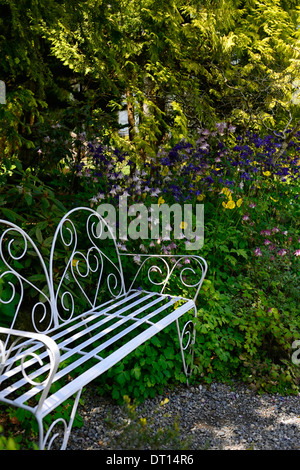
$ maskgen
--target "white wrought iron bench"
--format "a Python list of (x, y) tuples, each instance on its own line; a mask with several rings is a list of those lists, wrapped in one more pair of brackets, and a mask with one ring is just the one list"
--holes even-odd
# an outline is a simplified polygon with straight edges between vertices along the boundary
[[(88, 208), (76, 208), (64, 216), (57, 227), (53, 239), (41, 240), (39, 249), (27, 233), (10, 221), (0, 220), (0, 357), (0, 402), (31, 411), (37, 420), (39, 431), (39, 449), (50, 448), (58, 435), (54, 429), (59, 423), (63, 425), (63, 440), (61, 448), (66, 448), (82, 390), (86, 385), (109, 369), (143, 343), (172, 323), (176, 321), (185, 374), (189, 374), (185, 353), (194, 340), (193, 318), (197, 314), (196, 299), (206, 273), (207, 265), (204, 259), (195, 255), (171, 256), (141, 255), (141, 265), (134, 264), (131, 255), (121, 255), (109, 227), (97, 212)], [(54, 419), (48, 429), (44, 429), (44, 418), (73, 395), (74, 403), (68, 424), (63, 418)], [(168, 292), (174, 283), (177, 290), (180, 283), (185, 290), (194, 289), (193, 296), (172, 295)], [(44, 245), (51, 246), (50, 257), (45, 261), (42, 254)], [(127, 278), (136, 271), (129, 287), (125, 286), (123, 267)], [(100, 237), (103, 229), (110, 231), (111, 237), (104, 240)], [(182, 328), (178, 320), (185, 314), (188, 315)]]

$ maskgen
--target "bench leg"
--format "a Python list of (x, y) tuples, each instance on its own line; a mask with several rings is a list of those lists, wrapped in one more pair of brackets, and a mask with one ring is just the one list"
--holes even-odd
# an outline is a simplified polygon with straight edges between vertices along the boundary
[(43, 418), (36, 416), (38, 422), (39, 428), (39, 449), (44, 451), (47, 447), (47, 450), (51, 450), (51, 447), (56, 438), (60, 435), (58, 432), (51, 435), (55, 426), (60, 423), (64, 424), (63, 425), (64, 431), (63, 440), (62, 444), (60, 448), (61, 450), (65, 450), (69, 439), (73, 423), (75, 418), (78, 405), (82, 390), (81, 388), (77, 393), (75, 399), (70, 417), (69, 423), (67, 424), (66, 420), (62, 418), (56, 419), (50, 426), (44, 438)]
[[(190, 320), (186, 322), (181, 331), (178, 319), (177, 318), (176, 323), (177, 329), (182, 359), (184, 372), (187, 378), (187, 385), (189, 385), (188, 379), (190, 375), (189, 369), (185, 359), (185, 354), (192, 356), (193, 361), (193, 345), (195, 344), (195, 340), (196, 332), (194, 322)], [(197, 317), (197, 310), (195, 306), (195, 312), (194, 316)]]

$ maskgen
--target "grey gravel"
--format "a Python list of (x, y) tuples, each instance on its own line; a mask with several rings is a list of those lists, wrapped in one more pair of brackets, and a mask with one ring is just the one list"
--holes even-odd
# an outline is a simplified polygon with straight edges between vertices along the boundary
[[(99, 396), (95, 386), (90, 386), (85, 390), (83, 404), (78, 408), (84, 423), (81, 428), (73, 428), (68, 446), (68, 450), (85, 450), (152, 449), (225, 450), (297, 450), (300, 446), (300, 403), (299, 396), (286, 396), (265, 394), (260, 395), (241, 384), (230, 385), (215, 383), (210, 386), (198, 385), (189, 387), (182, 385), (166, 391), (163, 395), (147, 400), (135, 409), (134, 417), (128, 417), (125, 407), (118, 405), (110, 399)], [(155, 435), (162, 428), (162, 436), (166, 437), (168, 429), (173, 429), (175, 438), (159, 447), (160, 443), (152, 442), (151, 435)], [(137, 443), (137, 436), (132, 434), (137, 433), (142, 442)]]

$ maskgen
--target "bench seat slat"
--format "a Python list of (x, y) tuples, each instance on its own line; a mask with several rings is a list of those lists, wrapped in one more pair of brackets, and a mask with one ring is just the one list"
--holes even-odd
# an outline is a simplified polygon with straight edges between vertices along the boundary
[[(92, 314), (77, 324), (77, 328), (72, 325), (64, 329), (60, 327), (52, 337), (56, 341), (62, 353), (61, 362), (70, 358), (78, 352), (79, 358), (56, 373), (54, 382), (61, 379), (75, 369), (96, 356), (100, 361), (98, 374), (110, 367), (110, 357), (117, 363), (115, 351), (103, 360), (98, 356), (106, 349), (142, 325), (147, 326), (147, 330), (137, 334), (129, 343), (132, 347), (131, 351), (165, 327), (165, 321), (169, 324), (184, 313), (194, 307), (193, 301), (183, 300), (185, 304), (169, 313), (163, 319), (159, 319), (157, 323), (153, 323), (155, 316), (164, 312), (183, 298), (179, 297), (170, 297), (156, 293), (140, 292), (136, 295), (123, 299), (123, 306), (128, 300), (128, 304), (114, 312), (110, 313), (105, 309)], [(26, 402), (41, 391), (42, 386), (35, 386), (14, 400), (14, 404), (20, 406), (26, 406)], [(84, 349), (104, 337), (111, 332), (129, 323), (129, 325), (89, 352), (85, 352)], [(26, 379), (21, 379), (0, 393), (1, 400), (24, 385)], [(42, 374), (47, 373), (49, 365), (41, 367), (30, 376), (34, 380)], [(63, 387), (65, 393), (70, 397), (74, 393), (68, 391), (74, 389), (72, 383), (75, 379)], [(117, 301), (115, 305), (111, 304), (108, 309), (113, 310), (121, 304)], [(99, 333), (90, 335), (91, 332), (100, 327), (104, 328)], [(114, 319), (118, 320), (107, 328), (106, 323)], [(76, 340), (81, 340), (77, 346), (68, 347)], [(158, 306), (163, 301), (163, 305), (147, 313), (150, 309)], [(126, 315), (121, 315), (133, 308), (133, 312)], [(137, 318), (142, 312), (146, 316), (142, 318)], [(60, 396), (60, 392), (56, 391), (53, 396)], [(152, 297), (156, 297), (150, 302), (148, 300)], [(124, 357), (120, 352), (119, 359)], [(122, 346), (121, 351), (127, 351)], [(92, 326), (86, 326), (91, 322)], [(94, 369), (94, 365), (88, 371)], [(67, 338), (63, 339), (66, 333)], [(136, 309), (139, 305), (143, 306)]]
[[(135, 329), (140, 325), (134, 323), (120, 332), (91, 351), (78, 359), (74, 362), (63, 369), (58, 371), (53, 381), (54, 382), (62, 378), (73, 371), (76, 368), (88, 361), (94, 358), (95, 354), (99, 354), (99, 353), (109, 346), (113, 344), (118, 340), (124, 337)], [(24, 404), (27, 400), (35, 395), (41, 390), (37, 387), (33, 388), (14, 401), (20, 405)], [(163, 312), (167, 308), (171, 307), (179, 298), (172, 298), (169, 302), (158, 309), (154, 312), (147, 315), (144, 322), (145, 323), (151, 318), (157, 314)], [(74, 348), (72, 353), (71, 351), (61, 356), (61, 363), (68, 358), (74, 356)], [(96, 335), (89, 339), (94, 342), (97, 336), (105, 337), (107, 335), (107, 331), (102, 331), (100, 335)], [(126, 318), (121, 322), (120, 320), (116, 325), (120, 326), (126, 322)], [(162, 296), (157, 299), (162, 301)]]
[[(60, 327), (50, 331), (52, 332), (59, 330), (52, 338), (57, 341), (68, 333), (70, 333), (86, 325), (87, 322), (86, 313), (81, 316), (67, 322)], [(98, 317), (100, 313), (103, 314), (109, 314), (109, 311), (123, 304), (141, 295), (141, 292), (134, 292), (133, 294), (118, 301), (97, 313), (88, 316), (88, 321), (92, 321)], [(15, 384), (0, 392), (0, 398), (4, 398), (8, 394), (12, 393), (22, 386), (26, 383), (26, 379), (21, 379), (15, 383)], [(0, 376), (0, 384), (4, 382), (5, 380), (10, 379), (15, 375), (21, 373), (21, 365), (16, 367), (12, 368)], [(21, 352), (14, 357), (13, 356), (6, 361), (7, 366), (23, 357)], [(38, 373), (32, 374), (32, 378), (35, 379), (40, 375), (48, 371), (50, 367), (46, 366), (40, 369)], [(40, 346), (37, 344), (26, 349), (26, 353), (30, 355), (39, 349)], [(35, 359), (30, 359), (23, 364), (26, 369), (37, 362)], [(47, 354), (46, 352), (39, 355), (40, 359), (44, 359)], [(32, 341), (27, 341), (22, 344), (25, 346), (30, 345)], [(12, 351), (19, 351), (20, 345), (14, 347)], [(79, 317), (83, 317), (85, 318), (79, 322)], [(109, 317), (104, 321), (109, 321)], [(111, 304), (114, 300), (114, 299), (109, 302)], [(73, 325), (69, 326), (71, 322)]]
[(165, 317), (157, 323), (153, 325), (125, 344), (102, 361), (92, 367), (56, 392), (45, 400), (43, 408), (43, 416), (45, 416), (55, 409), (59, 405), (76, 393), (81, 388), (85, 386), (93, 380), (113, 366), (123, 358), (124, 358), (139, 346), (179, 318), (185, 313), (194, 308), (194, 301), (187, 301), (186, 303)]
[[(88, 333), (90, 333), (98, 327), (103, 325), (113, 319), (119, 317), (119, 312), (124, 313), (133, 307), (137, 306), (142, 302), (154, 296), (156, 294), (152, 293), (144, 297), (139, 299), (131, 304), (129, 304), (125, 307), (118, 311), (114, 313), (110, 313), (105, 310), (103, 311), (99, 311), (96, 315), (92, 315), (91, 318), (86, 317), (81, 326), (85, 325), (87, 327), (83, 330), (80, 330), (76, 333), (68, 337), (67, 335), (71, 332), (69, 329), (64, 330), (58, 334), (51, 337), (56, 341), (62, 337), (67, 336), (59, 345), (60, 349), (64, 350), (63, 349), (73, 342), (80, 339), (80, 338)], [(86, 344), (80, 345), (84, 347), (98, 339), (97, 334), (88, 340)], [(92, 324), (91, 326), (87, 326), (87, 324), (98, 317), (102, 317), (102, 319), (97, 323)], [(73, 330), (78, 330), (78, 326), (74, 325)], [(76, 354), (78, 348), (74, 347), (73, 350)], [(124, 318), (129, 318), (128, 316)]]
[[(119, 318), (119, 312), (123, 313), (134, 306), (136, 306), (146, 298), (144, 297), (122, 309), (114, 313), (108, 313), (108, 309), (105, 310), (89, 316), (80, 322), (75, 321), (74, 325), (68, 328), (60, 327), (58, 328), (59, 332), (52, 337), (56, 342), (65, 336), (87, 325), (88, 322), (91, 322), (103, 315), (104, 315), (103, 319), (89, 327), (86, 328), (71, 336), (59, 343), (58, 343), (61, 350), (68, 350), (67, 345), (71, 343), (95, 329), (110, 321), (112, 318)], [(25, 379), (21, 379), (13, 384), (13, 385), (0, 393), (0, 397), (4, 397), (8, 394), (12, 393), (22, 386), (26, 383)], [(21, 366), (17, 366), (5, 373), (0, 378), (0, 383), (16, 374), (20, 373), (21, 369)], [(34, 373), (32, 374), (31, 378), (35, 379), (49, 370), (49, 366), (44, 366)], [(76, 352), (80, 352), (79, 348), (73, 348), (68, 354), (61, 355), (61, 361), (64, 361), (70, 357)], [(86, 347), (104, 334), (101, 334), (93, 337), (86, 341), (81, 347)], [(30, 354), (34, 352), (39, 348), (39, 344), (25, 351)], [(28, 367), (38, 361), (31, 359), (24, 364), (24, 367)], [(126, 301), (130, 300), (138, 295), (141, 296), (140, 291), (127, 299)], [(39, 359), (43, 359), (48, 353), (42, 353)], [(152, 293), (146, 296), (147, 299), (155, 295), (155, 293)], [(114, 306), (110, 306), (110, 309), (114, 308), (119, 305), (118, 301)], [(161, 300), (161, 298), (157, 298), (155, 303)], [(125, 319), (132, 317), (124, 317)], [(21, 357), (21, 354), (16, 357)]]
[[(56, 333), (53, 339), (58, 340), (61, 336), (65, 335), (65, 329), (68, 324), (69, 326), (69, 334), (73, 331), (86, 324), (86, 320), (85, 318), (87, 315), (90, 321), (93, 317), (90, 315), (101, 308), (101, 313), (109, 313), (110, 310), (124, 303), (124, 300), (129, 301), (141, 294), (138, 290), (129, 295), (125, 294), (121, 296), (123, 299), (118, 298), (116, 303), (116, 299), (112, 299), (104, 304), (100, 306), (95, 309), (85, 312), (76, 318), (76, 322), (74, 319), (71, 319), (66, 322), (62, 324), (64, 329), (57, 327), (49, 331), (48, 334), (50, 335), (57, 331), (57, 330), (61, 330), (60, 333)], [(22, 358), (22, 353), (17, 354), (20, 348), (20, 343), (12, 348), (11, 355), (6, 361), (6, 367), (18, 360)], [(21, 368), (14, 367), (9, 373), (7, 372), (4, 374), (0, 375), (0, 384), (5, 380), (15, 374), (20, 372)], [(26, 350), (32, 353), (39, 349), (39, 345), (36, 345)], [(27, 340), (22, 343), (23, 347), (30, 346), (33, 340)], [(31, 365), (32, 361), (26, 363), (27, 367)], [(41, 360), (45, 356), (46, 352), (45, 354), (40, 356)], [(94, 319), (99, 315), (96, 313)], [(16, 355), (12, 354), (16, 350)], [(103, 307), (107, 305), (108, 305), (104, 310)], [(81, 317), (84, 319), (80, 321)]]
[[(55, 377), (53, 382), (59, 380), (70, 373), (76, 368), (93, 358), (108, 346), (109, 346), (130, 332), (139, 325), (134, 323), (109, 340), (99, 346), (88, 353), (83, 353), (82, 349), (88, 346), (108, 334), (107, 328), (103, 330), (98, 334), (94, 335), (84, 342), (73, 348), (61, 355), (61, 362), (65, 361), (78, 353), (81, 357), (56, 373)], [(40, 392), (40, 387), (35, 387), (30, 390), (16, 399), (15, 402), (19, 405), (23, 405), (28, 400)], [(175, 303), (179, 299), (175, 298), (166, 305), (162, 307), (155, 312), (145, 317), (145, 321), (141, 321), (141, 323), (146, 323), (150, 317)], [(156, 299), (131, 315), (135, 315), (161, 301), (165, 297), (160, 296)], [(30, 378), (35, 379), (49, 370), (49, 366), (43, 366), (35, 373)], [(111, 330), (121, 326), (130, 320), (132, 320), (132, 316), (127, 316), (118, 321)], [(7, 394), (15, 391), (20, 386), (24, 385), (24, 379), (21, 379), (18, 385), (17, 381), (9, 390)], [(99, 323), (95, 323), (92, 327), (97, 328), (99, 325), (103, 326), (103, 320), (100, 319)], [(82, 336), (86, 335), (90, 332), (90, 328), (82, 331)], [(57, 345), (63, 350), (66, 343), (64, 342)], [(74, 341), (73, 337), (68, 338), (68, 344)], [(115, 316), (107, 317), (104, 319), (108, 321)], [(75, 339), (79, 339), (79, 336), (75, 334)], [(99, 312), (98, 316), (101, 317), (103, 313)], [(130, 305), (135, 305), (138, 303), (136, 302)], [(116, 318), (118, 316), (116, 312)], [(54, 335), (53, 339), (56, 339)]]

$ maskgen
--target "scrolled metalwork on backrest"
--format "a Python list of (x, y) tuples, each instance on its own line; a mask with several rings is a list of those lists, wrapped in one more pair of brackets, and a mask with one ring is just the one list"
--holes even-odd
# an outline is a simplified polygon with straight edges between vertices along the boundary
[[(100, 304), (112, 297), (117, 297), (124, 293), (124, 279), (118, 249), (112, 232), (103, 218), (93, 209), (81, 207), (69, 211), (61, 220), (54, 234), (50, 254), (48, 260), (43, 259), (39, 249), (29, 235), (21, 228), (9, 221), (0, 220), (0, 326), (13, 327), (45, 333), (55, 326), (82, 313), (95, 309)], [(105, 231), (110, 235), (105, 238), (103, 236)], [(17, 315), (22, 311), (22, 316)]]
[[(141, 287), (145, 289), (150, 288), (154, 288), (161, 293), (173, 293), (173, 295), (181, 294), (183, 297), (187, 297), (196, 300), (207, 271), (207, 263), (203, 258), (197, 255), (138, 255), (138, 261), (140, 264), (128, 290)], [(135, 259), (137, 262), (137, 255)]]
[[(1, 326), (20, 327), (28, 330), (32, 329), (38, 332), (45, 332), (52, 326), (53, 320), (53, 314), (51, 306), (51, 300), (49, 288), (50, 283), (48, 270), (39, 250), (33, 241), (25, 231), (12, 222), (0, 219), (0, 312)], [(22, 325), (18, 321), (18, 315), (21, 310), (23, 313)]]
[[(56, 325), (86, 311), (92, 310), (112, 297), (118, 297), (124, 293), (124, 279), (119, 254), (114, 235), (104, 219), (94, 209), (84, 208), (75, 208), (64, 216), (57, 228), (54, 237), (50, 257), (50, 278), (53, 283), (53, 292), (55, 308), (55, 321)], [(106, 238), (103, 236), (106, 231)]]

